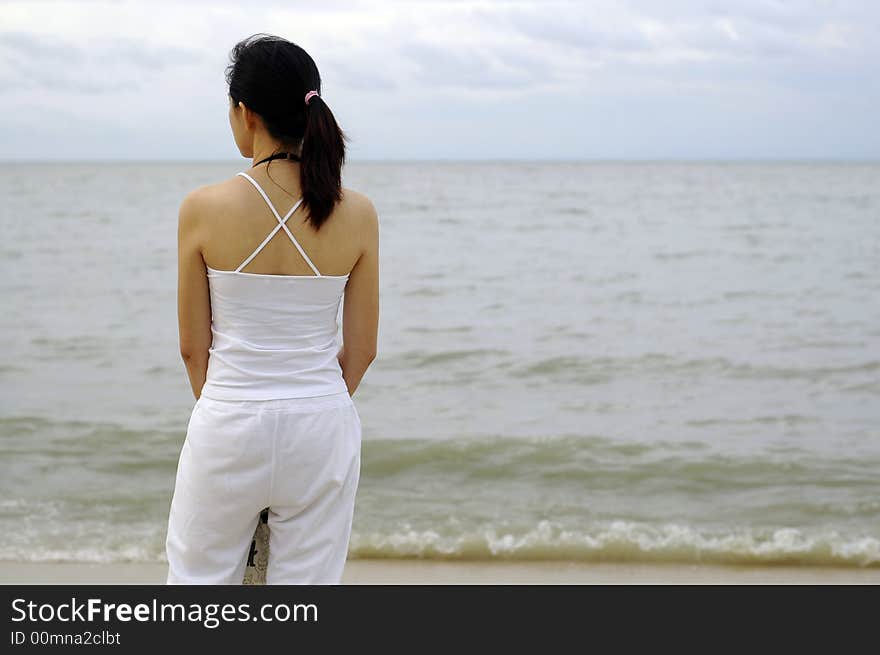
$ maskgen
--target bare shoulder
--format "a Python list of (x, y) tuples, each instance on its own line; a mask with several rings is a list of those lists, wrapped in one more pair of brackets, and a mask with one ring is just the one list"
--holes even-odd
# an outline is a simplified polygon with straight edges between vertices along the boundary
[[(187, 220), (192, 223), (197, 222), (201, 216), (203, 220), (211, 216), (220, 216), (241, 204), (243, 198), (237, 175), (226, 180), (202, 185), (187, 193), (181, 205), (181, 220)], [(344, 216), (343, 223), (369, 231), (378, 230), (378, 216), (376, 208), (370, 198), (365, 194), (353, 189), (343, 187), (340, 207)]]
[(205, 187), (203, 186), (192, 190), (184, 196), (180, 204), (178, 218), (178, 228), (181, 235), (188, 233), (193, 233), (199, 229), (202, 223), (202, 218), (205, 214), (205, 206), (208, 195), (205, 191)]
[(342, 202), (347, 206), (349, 212), (355, 217), (361, 227), (368, 228), (378, 227), (378, 213), (372, 201), (367, 195), (353, 189), (343, 187), (343, 198)]
[(183, 198), (180, 209), (180, 220), (194, 224), (204, 220), (209, 216), (216, 215), (218, 211), (229, 208), (232, 204), (236, 197), (234, 177), (220, 182), (205, 184), (197, 187), (192, 190)]
[(203, 209), (224, 200), (228, 198), (229, 190), (229, 181), (202, 185), (190, 191), (184, 198), (181, 204), (182, 209), (185, 208), (191, 211)]
[(234, 198), (239, 197), (237, 183), (237, 176), (233, 176), (228, 179), (213, 183), (205, 184), (198, 187), (191, 191), (188, 197), (192, 197), (196, 203), (208, 208), (219, 205), (224, 205), (229, 202)]

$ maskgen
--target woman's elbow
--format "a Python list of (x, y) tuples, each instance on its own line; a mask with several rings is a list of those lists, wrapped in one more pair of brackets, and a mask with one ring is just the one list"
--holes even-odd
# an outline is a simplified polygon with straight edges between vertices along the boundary
[(181, 345), (180, 350), (180, 355), (184, 362), (191, 362), (207, 356), (208, 349), (204, 347), (199, 347), (191, 345)]
[(375, 359), (377, 355), (376, 348), (350, 348), (344, 350), (343, 357), (352, 360), (365, 367), (370, 365)]

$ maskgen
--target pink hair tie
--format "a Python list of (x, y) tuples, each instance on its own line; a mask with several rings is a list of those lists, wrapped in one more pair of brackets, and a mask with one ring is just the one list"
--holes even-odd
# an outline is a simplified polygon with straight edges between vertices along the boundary
[(305, 96), (305, 104), (308, 105), (311, 98), (311, 97), (319, 95), (317, 91), (318, 90), (310, 90)]

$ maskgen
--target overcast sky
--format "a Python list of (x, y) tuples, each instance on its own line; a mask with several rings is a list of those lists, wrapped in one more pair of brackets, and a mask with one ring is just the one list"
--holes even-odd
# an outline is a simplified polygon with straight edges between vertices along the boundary
[(351, 138), (349, 159), (666, 159), (755, 158), (880, 159), (880, 0), (640, 0), (556, 2), (334, 2), (245, 2), (47, 2), (29, 0), (0, 3), (0, 93), (5, 111), (0, 126), (0, 159), (239, 159), (228, 125), (224, 71), (232, 45), (257, 31), (280, 35), (306, 48), (322, 72), (324, 97)]

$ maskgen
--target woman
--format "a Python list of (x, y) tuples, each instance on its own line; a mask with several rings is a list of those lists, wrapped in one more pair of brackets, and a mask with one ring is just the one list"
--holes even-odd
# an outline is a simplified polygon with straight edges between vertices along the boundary
[[(339, 584), (346, 558), (360, 469), (361, 422), (352, 397), (375, 354), (378, 328), (378, 216), (368, 197), (340, 185), (346, 138), (320, 94), (321, 79), (314, 61), (301, 47), (275, 36), (257, 34), (235, 45), (226, 73), (230, 97), (229, 119), (237, 148), (253, 165), (225, 181), (200, 187), (186, 196), (180, 208), (178, 236), (179, 261), (178, 304), (180, 348), (196, 400), (179, 460), (167, 531), (168, 584), (241, 584), (260, 511), (267, 507), (270, 542), (266, 584)], [(337, 339), (339, 305), (343, 304), (341, 350)]]

